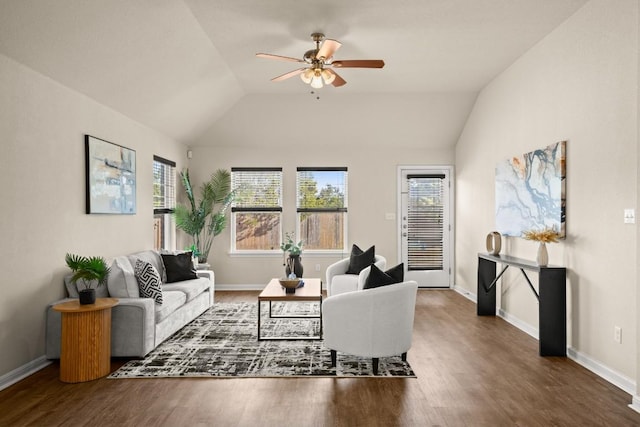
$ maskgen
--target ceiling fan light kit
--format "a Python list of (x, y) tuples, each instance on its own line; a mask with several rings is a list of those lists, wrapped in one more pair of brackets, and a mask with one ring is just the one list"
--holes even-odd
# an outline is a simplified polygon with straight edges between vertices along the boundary
[(258, 57), (283, 61), (304, 63), (310, 65), (306, 68), (297, 69), (271, 79), (273, 81), (281, 81), (287, 79), (296, 75), (300, 75), (301, 80), (315, 89), (319, 89), (326, 85), (330, 84), (337, 88), (344, 85), (347, 82), (334, 71), (326, 67), (343, 68), (384, 68), (384, 60), (349, 60), (333, 61), (333, 54), (341, 47), (341, 43), (332, 39), (326, 39), (323, 33), (312, 33), (311, 36), (316, 45), (315, 49), (307, 50), (301, 59), (278, 55), (259, 53), (255, 54)]

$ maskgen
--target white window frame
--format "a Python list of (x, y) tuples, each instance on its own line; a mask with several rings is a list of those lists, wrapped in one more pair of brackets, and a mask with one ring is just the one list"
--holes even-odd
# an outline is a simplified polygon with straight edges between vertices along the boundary
[[(348, 233), (348, 167), (298, 167), (296, 170), (296, 240), (302, 239), (300, 227), (301, 221), (300, 217), (302, 213), (311, 212), (344, 212), (343, 223), (343, 248), (327, 249), (312, 249), (304, 248), (304, 253), (308, 255), (342, 255), (349, 252)], [(344, 207), (339, 209), (331, 210), (319, 209), (315, 211), (303, 210), (299, 207), (299, 176), (298, 172), (345, 172), (344, 189)]]
[[(240, 208), (236, 206), (236, 202), (232, 202), (230, 224), (230, 249), (229, 254), (233, 256), (254, 256), (258, 255), (263, 256), (283, 256), (280, 247), (282, 237), (283, 207), (282, 197), (283, 187), (282, 167), (231, 167), (232, 187), (235, 189), (234, 180), (234, 172), (280, 172), (280, 181), (278, 207), (267, 207), (263, 209), (257, 206), (253, 207)], [(236, 249), (236, 212), (244, 213), (253, 211), (257, 212), (278, 212), (280, 216), (278, 234), (280, 237), (278, 244), (273, 250), (260, 249)]]
[[(161, 184), (165, 192), (162, 205), (156, 207), (156, 199), (152, 200), (154, 209), (153, 213), (154, 219), (158, 216), (162, 216), (163, 230), (160, 231), (164, 237), (161, 245), (161, 249), (170, 250), (174, 250), (176, 242), (176, 229), (173, 214), (176, 203), (176, 162), (154, 155), (153, 158), (153, 185), (156, 186), (155, 174), (155, 170), (158, 164), (170, 174), (168, 180), (164, 180)], [(155, 197), (155, 188), (152, 195)]]

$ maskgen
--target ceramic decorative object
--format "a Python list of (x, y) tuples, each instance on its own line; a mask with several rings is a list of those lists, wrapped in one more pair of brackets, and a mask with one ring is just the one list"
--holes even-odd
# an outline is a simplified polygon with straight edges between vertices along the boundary
[(560, 235), (554, 228), (546, 228), (541, 230), (531, 230), (523, 232), (523, 237), (528, 240), (536, 241), (540, 243), (538, 250), (536, 259), (538, 266), (544, 266), (548, 265), (548, 254), (546, 246), (546, 243), (556, 243), (559, 241)]
[(285, 288), (285, 292), (288, 293), (295, 293), (295, 289), (300, 285), (300, 280), (302, 279), (296, 278), (294, 279), (279, 279), (280, 284)]
[(541, 266), (547, 266), (548, 264), (548, 254), (546, 244), (545, 242), (540, 242), (537, 253), (537, 257), (536, 260), (538, 265)]
[(493, 231), (488, 234), (486, 238), (486, 244), (487, 252), (492, 255), (499, 255), (501, 248), (501, 236), (499, 232)]
[(301, 264), (300, 255), (289, 255), (286, 264), (286, 276), (289, 277), (293, 273), (297, 279), (303, 277), (303, 265)]

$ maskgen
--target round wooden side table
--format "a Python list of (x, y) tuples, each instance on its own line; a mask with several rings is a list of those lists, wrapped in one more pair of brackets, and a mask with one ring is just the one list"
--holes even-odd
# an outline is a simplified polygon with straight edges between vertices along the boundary
[(111, 341), (111, 308), (119, 303), (116, 298), (97, 298), (94, 304), (80, 305), (78, 299), (54, 305), (53, 309), (61, 313), (62, 321), (61, 353), (60, 358), (60, 380), (69, 383), (74, 383), (88, 381), (108, 375), (110, 371)]

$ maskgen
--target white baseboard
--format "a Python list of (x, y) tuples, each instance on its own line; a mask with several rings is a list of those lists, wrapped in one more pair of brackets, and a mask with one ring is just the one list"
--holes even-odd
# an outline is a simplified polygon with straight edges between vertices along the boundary
[(640, 413), (640, 396), (634, 394), (633, 396), (632, 403), (629, 405), (628, 406), (635, 411)]
[(259, 285), (261, 284), (220, 284), (216, 283), (215, 290), (226, 291), (259, 291), (264, 290), (265, 284)]
[(51, 361), (47, 360), (44, 355), (26, 364), (7, 373), (0, 377), (0, 391), (6, 388), (29, 376), (51, 364)]
[(539, 330), (531, 325), (527, 323), (512, 315), (500, 308), (498, 311), (498, 316), (502, 318), (506, 321), (529, 335), (537, 340), (539, 339)]
[[(219, 284), (215, 283), (215, 290), (224, 291), (262, 291), (265, 287), (266, 284)], [(322, 289), (326, 289), (323, 283)]]
[(461, 287), (454, 284), (453, 289), (455, 291), (473, 302), (477, 304), (477, 295), (472, 293), (466, 289)]
[(568, 348), (567, 353), (569, 358), (619, 388), (628, 393), (634, 397), (633, 401), (640, 409), (640, 401), (638, 401), (634, 395), (636, 387), (636, 384), (634, 380), (610, 368), (598, 361), (593, 359), (586, 355), (572, 348)]

